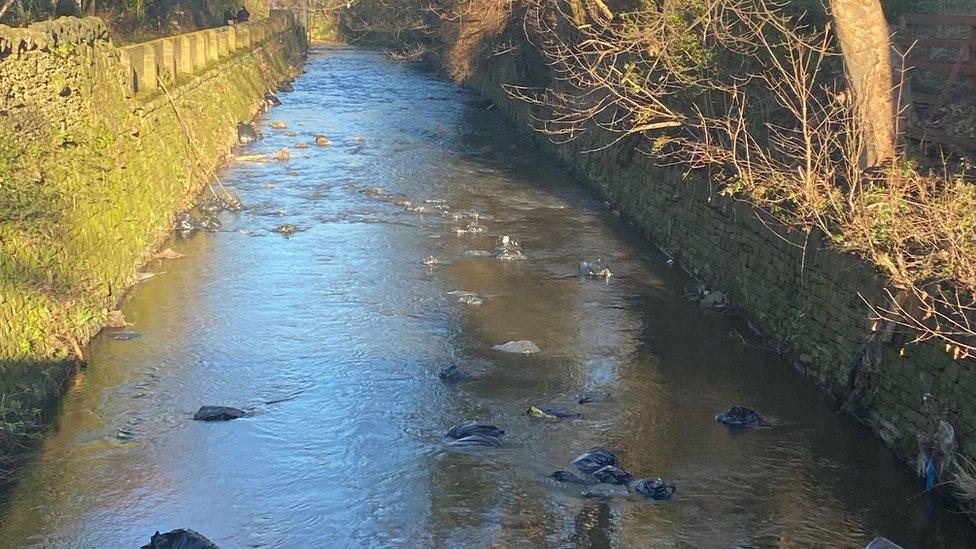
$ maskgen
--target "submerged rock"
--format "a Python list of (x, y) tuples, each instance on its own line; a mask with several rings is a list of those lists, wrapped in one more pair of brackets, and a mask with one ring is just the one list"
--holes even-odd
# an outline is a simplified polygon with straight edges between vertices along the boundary
[(193, 232), (202, 228), (201, 222), (191, 214), (188, 212), (181, 212), (176, 215), (174, 221), (174, 230), (183, 233)]
[(276, 107), (282, 104), (281, 100), (273, 93), (269, 91), (264, 96), (264, 100), (266, 108)]
[(505, 443), (501, 437), (494, 437), (483, 435), (472, 435), (452, 440), (447, 443), (448, 446), (457, 448), (464, 447), (480, 447), (501, 446)]
[(609, 399), (611, 395), (606, 392), (588, 392), (579, 394), (577, 402), (581, 405), (592, 403), (601, 402)]
[(609, 279), (614, 275), (612, 273), (606, 265), (599, 262), (600, 261), (594, 262), (581, 261), (579, 264), (579, 275), (586, 277), (593, 277)]
[(480, 436), (497, 437), (502, 437), (506, 432), (492, 425), (480, 423), (472, 420), (468, 420), (452, 427), (448, 431), (445, 436), (452, 439), (459, 439), (477, 435)]
[(221, 221), (216, 216), (212, 215), (208, 215), (203, 218), (200, 223), (202, 228), (208, 231), (213, 232), (219, 230), (222, 225)]
[(237, 127), (238, 137), (238, 143), (241, 145), (245, 145), (259, 140), (260, 136), (252, 123), (240, 122)]
[(496, 255), (496, 258), (502, 261), (516, 261), (525, 259), (525, 255), (523, 254), (521, 250), (503, 250)]
[(598, 481), (605, 484), (624, 485), (636, 479), (634, 476), (622, 469), (614, 465), (608, 465), (593, 472), (592, 476)]
[(526, 354), (537, 353), (541, 351), (539, 347), (531, 341), (525, 340), (518, 340), (516, 341), (510, 341), (506, 343), (493, 345), (492, 349), (500, 352), (520, 354)]
[(594, 447), (580, 455), (572, 461), (572, 466), (583, 473), (591, 475), (602, 468), (609, 466), (617, 466), (619, 463), (617, 456), (610, 451), (602, 447)]
[(439, 264), (440, 262), (436, 257), (432, 256), (427, 256), (422, 262), (424, 265), (429, 266), (434, 266)]
[(141, 549), (219, 549), (219, 547), (207, 538), (195, 531), (190, 529), (176, 529), (161, 535), (158, 531), (151, 537), (149, 544), (142, 546)]
[(277, 130), (285, 129), (287, 128), (287, 124), (283, 121), (279, 120), (274, 120), (276, 121), (271, 122), (270, 127), (274, 129), (279, 129)]
[(554, 419), (581, 418), (579, 413), (567, 410), (556, 408), (542, 406), (540, 407), (533, 406), (527, 409), (527, 415), (541, 418)]
[(571, 472), (561, 470), (557, 470), (548, 476), (558, 482), (585, 485), (591, 485), (596, 484), (596, 481), (591, 479), (581, 477)]
[(316, 146), (323, 147), (331, 145), (331, 141), (326, 136), (322, 135), (316, 135), (314, 141)]
[(714, 417), (716, 421), (730, 427), (738, 427), (742, 428), (749, 427), (755, 427), (767, 424), (758, 413), (748, 408), (737, 406), (733, 406), (728, 410), (718, 414)]
[(449, 292), (449, 295), (457, 296), (457, 302), (463, 304), (471, 306), (478, 306), (484, 303), (484, 299), (475, 293), (460, 290)]
[(299, 228), (292, 224), (282, 224), (270, 230), (273, 232), (286, 235), (290, 235), (298, 232)]
[(583, 498), (590, 499), (607, 499), (624, 494), (618, 486), (607, 484), (597, 484), (580, 493)]
[(655, 477), (636, 480), (628, 484), (628, 489), (633, 492), (647, 499), (658, 500), (658, 501), (670, 499), (677, 490), (676, 486), (672, 482)]
[(193, 419), (197, 421), (225, 421), (242, 418), (246, 413), (242, 410), (226, 406), (203, 406), (194, 414)]
[(176, 251), (171, 248), (166, 248), (154, 254), (153, 255), (153, 259), (160, 260), (173, 260), (185, 257), (185, 254)]
[(451, 365), (444, 368), (438, 373), (438, 377), (441, 381), (448, 382), (458, 382), (470, 379), (471, 374), (464, 370), (458, 365)]

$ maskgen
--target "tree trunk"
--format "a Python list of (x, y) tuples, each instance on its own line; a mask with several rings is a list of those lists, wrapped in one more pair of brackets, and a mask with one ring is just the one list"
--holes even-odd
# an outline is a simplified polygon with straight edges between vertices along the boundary
[(860, 125), (864, 135), (864, 149), (861, 156), (861, 166), (866, 169), (883, 164), (894, 157), (896, 150), (897, 116), (896, 93), (893, 69), (892, 48), (888, 27), (879, 0), (830, 0), (830, 5), (841, 48), (850, 85), (857, 101)]

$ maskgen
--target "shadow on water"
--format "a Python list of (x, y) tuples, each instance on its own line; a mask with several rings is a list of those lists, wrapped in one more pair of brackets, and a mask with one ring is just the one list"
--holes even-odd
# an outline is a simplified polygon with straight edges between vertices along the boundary
[[(681, 297), (690, 280), (667, 265), (654, 249), (474, 96), (437, 76), (353, 47), (316, 49), (294, 91), (261, 124), (266, 140), (249, 146), (247, 154), (292, 149), (290, 162), (229, 163), (220, 176), (251, 208), (223, 218), (223, 231), (172, 244), (188, 257), (154, 266), (162, 274), (141, 285), (123, 307), (139, 338), (123, 341), (100, 336), (91, 349), (91, 364), (67, 393), (59, 419), (0, 510), (4, 544), (27, 547), (136, 545), (157, 530), (192, 527), (225, 546), (310, 546), (329, 536), (347, 545), (740, 546), (862, 546), (877, 534), (911, 547), (973, 545), (973, 531), (965, 520), (940, 508), (927, 511), (917, 482), (870, 433), (843, 416), (805, 379), (752, 338), (740, 322), (701, 310)], [(546, 477), (595, 444), (611, 447), (634, 474), (672, 479), (679, 488), (672, 501), (650, 504), (629, 499), (583, 500), (578, 486), (559, 485)], [(448, 451), (442, 436), (449, 426), (470, 417), (507, 430), (504, 448)], [(714, 414), (736, 403), (757, 409), (773, 421), (772, 427), (734, 434), (714, 422)], [(223, 424), (193, 423), (190, 415), (202, 403), (246, 407), (250, 417)], [(467, 251), (493, 252), (501, 234), (518, 238), (526, 258), (511, 262)], [(579, 260), (606, 261), (616, 275), (608, 281), (576, 277)], [(579, 411), (582, 418), (557, 421), (526, 416), (529, 406), (553, 406)], [(491, 345), (528, 338), (542, 349), (537, 355), (503, 355)], [(473, 378), (453, 385), (440, 382), (435, 374), (448, 364), (461, 364)], [(612, 393), (605, 401), (580, 406), (576, 395), (590, 390)], [(294, 149), (320, 133), (329, 136), (332, 146)], [(472, 217), (454, 220), (451, 214), (474, 211), (484, 232), (471, 232)], [(288, 238), (270, 231), (285, 222), (302, 229)], [(455, 290), (476, 293), (482, 304), (459, 303)], [(270, 129), (271, 120), (285, 121), (287, 130)]]

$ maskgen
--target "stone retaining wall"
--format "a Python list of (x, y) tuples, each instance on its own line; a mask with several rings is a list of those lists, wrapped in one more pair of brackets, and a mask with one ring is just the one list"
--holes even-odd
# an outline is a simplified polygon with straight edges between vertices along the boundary
[(236, 142), (236, 124), (255, 115), (267, 91), (292, 74), (306, 52), (305, 32), (288, 12), (274, 12), (271, 18), (233, 27), (224, 27), (118, 48), (112, 44), (100, 20), (63, 18), (22, 29), (0, 28), (0, 396), (0, 452), (38, 417), (40, 405), (49, 400), (66, 377), (68, 351), (98, 332), (156, 245), (171, 233), (173, 213), (189, 206)]
[(714, 287), (727, 293), (738, 311), (786, 357), (844, 403), (862, 386), (864, 396), (849, 404), (856, 414), (905, 460), (914, 461), (944, 419), (954, 427), (958, 451), (976, 460), (976, 364), (955, 361), (935, 343), (913, 344), (911, 335), (878, 331), (867, 303), (882, 303), (885, 281), (871, 264), (822, 245), (817, 237), (788, 230), (749, 204), (718, 195), (703, 177), (686, 177), (681, 170), (658, 167), (650, 159), (626, 146), (601, 147), (614, 139), (594, 126), (569, 144), (558, 145), (531, 129), (533, 122), (547, 117), (541, 109), (510, 99), (503, 89), (504, 84), (538, 86), (538, 70), (527, 70), (532, 62), (513, 54), (492, 58), (475, 76), (473, 86), (490, 98), (529, 137), (603, 196), (648, 237), (675, 255), (679, 263)]

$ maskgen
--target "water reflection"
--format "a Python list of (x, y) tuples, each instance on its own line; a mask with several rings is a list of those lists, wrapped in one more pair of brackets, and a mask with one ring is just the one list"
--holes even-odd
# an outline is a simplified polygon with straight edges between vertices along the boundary
[[(159, 265), (160, 274), (137, 289), (123, 309), (141, 337), (124, 342), (101, 336), (91, 348), (91, 367), (79, 376), (40, 452), (23, 471), (0, 512), (4, 546), (135, 546), (155, 531), (190, 526), (227, 547), (347, 545), (742, 546), (859, 546), (879, 534), (913, 547), (974, 544), (967, 522), (938, 508), (925, 519), (918, 485), (870, 434), (837, 414), (809, 383), (760, 346), (734, 321), (701, 311), (680, 297), (689, 280), (668, 268), (649, 246), (465, 90), (369, 51), (335, 48), (313, 51), (307, 73), (262, 126), (266, 138), (246, 151), (260, 155), (326, 134), (333, 145), (293, 150), (289, 163), (230, 163), (220, 176), (251, 208), (223, 218), (224, 231), (172, 243), (188, 257)], [(582, 500), (577, 487), (557, 485), (545, 476), (595, 444), (611, 446), (632, 473), (674, 479), (680, 490), (671, 502), (651, 504), (625, 499), (602, 502)], [(448, 452), (441, 436), (449, 426), (467, 417), (493, 423), (509, 432), (506, 448)], [(732, 435), (711, 418), (732, 404), (748, 405), (775, 419), (777, 427)], [(254, 415), (226, 424), (196, 424), (189, 417), (201, 403), (248, 407)], [(464, 254), (469, 250), (494, 250), (496, 236), (517, 236), (527, 257), (519, 262)], [(440, 213), (441, 200), (451, 212), (478, 211), (485, 233), (456, 233), (459, 223)], [(576, 277), (578, 260), (605, 260), (616, 274), (609, 282)], [(577, 409), (582, 419), (555, 421), (527, 417), (532, 404)], [(543, 350), (535, 356), (502, 355), (491, 345), (529, 338)], [(448, 364), (461, 364), (475, 375), (467, 382), (445, 385), (435, 375)], [(608, 391), (610, 400), (579, 406), (576, 396), (583, 391)], [(458, 304), (454, 290), (476, 292), (482, 305)], [(303, 229), (289, 238), (269, 231), (284, 222)], [(269, 128), (271, 119), (284, 120), (296, 136)], [(421, 262), (431, 254), (441, 262), (433, 267)], [(430, 211), (412, 212), (405, 199)]]

